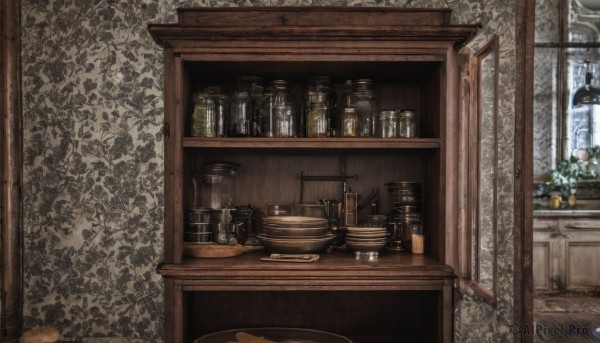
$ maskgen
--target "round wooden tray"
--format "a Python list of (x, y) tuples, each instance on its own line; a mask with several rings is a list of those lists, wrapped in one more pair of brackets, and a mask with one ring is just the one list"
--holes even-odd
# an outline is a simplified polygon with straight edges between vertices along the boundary
[(238, 256), (244, 253), (244, 248), (241, 244), (231, 245), (225, 245), (214, 243), (189, 243), (183, 242), (183, 253), (185, 256), (199, 258), (221, 258)]

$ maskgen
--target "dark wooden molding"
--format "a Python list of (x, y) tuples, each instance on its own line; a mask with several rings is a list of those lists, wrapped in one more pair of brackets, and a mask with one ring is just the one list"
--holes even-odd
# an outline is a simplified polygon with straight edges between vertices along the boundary
[[(515, 112), (514, 158), (515, 164), (514, 200), (515, 271), (514, 276), (514, 321), (521, 326), (527, 325), (532, 328), (533, 322), (533, 202), (532, 196), (533, 188), (533, 85), (534, 81), (533, 72), (534, 63), (535, 9), (535, 0), (517, 1), (516, 38), (516, 61), (517, 73), (515, 95)], [(515, 335), (513, 342), (533, 342), (533, 335)]]
[(1, 88), (2, 96), (1, 100), (2, 116), (2, 198), (1, 233), (2, 279), (2, 317), (0, 341), (9, 342), (17, 340), (22, 327), (22, 293), (21, 270), (21, 209), (20, 205), (21, 167), (21, 116), (20, 93), (20, 0), (2, 0), (1, 19), (1, 63), (2, 75)]
[[(241, 7), (233, 8), (184, 8), (178, 10), (179, 24), (151, 24), (147, 26), (155, 41), (160, 45), (166, 47), (188, 46), (192, 40), (244, 40), (255, 38), (262, 40), (293, 40), (300, 39), (337, 40), (366, 40), (370, 41), (399, 40), (411, 40), (450, 41), (459, 45), (473, 36), (479, 25), (450, 25), (450, 9), (418, 9), (363, 7), (271, 7), (263, 8)], [(336, 21), (328, 20), (335, 15)]]

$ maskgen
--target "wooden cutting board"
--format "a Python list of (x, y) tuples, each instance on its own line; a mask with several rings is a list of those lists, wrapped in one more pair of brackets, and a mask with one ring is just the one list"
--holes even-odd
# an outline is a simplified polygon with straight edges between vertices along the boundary
[(183, 242), (183, 254), (188, 257), (205, 258), (219, 258), (232, 257), (241, 255), (244, 251), (244, 247), (240, 244), (232, 245), (225, 245), (214, 243), (205, 244), (189, 243)]

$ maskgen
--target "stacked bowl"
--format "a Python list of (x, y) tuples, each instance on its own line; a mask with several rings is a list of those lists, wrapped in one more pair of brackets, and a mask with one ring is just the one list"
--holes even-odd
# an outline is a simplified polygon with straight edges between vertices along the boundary
[(373, 260), (378, 258), (379, 252), (385, 248), (387, 241), (387, 231), (385, 227), (348, 227), (346, 235), (346, 244), (347, 248), (355, 251), (355, 257), (358, 259), (364, 259)]
[(290, 253), (294, 254), (299, 253), (303, 254), (320, 252), (326, 249), (336, 235), (329, 232), (328, 221), (326, 218), (302, 216), (270, 216), (263, 218), (263, 232), (257, 236), (260, 242), (270, 251), (274, 253)]

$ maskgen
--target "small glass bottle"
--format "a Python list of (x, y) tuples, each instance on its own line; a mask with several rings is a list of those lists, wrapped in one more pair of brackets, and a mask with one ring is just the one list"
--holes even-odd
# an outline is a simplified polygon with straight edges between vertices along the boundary
[(195, 93), (192, 97), (193, 108), (192, 113), (192, 125), (191, 136), (198, 137), (216, 137), (216, 110), (214, 101), (208, 94), (200, 92), (201, 93)]
[(380, 123), (381, 121), (380, 130), (380, 136), (383, 138), (390, 138), (397, 137), (398, 127), (398, 120), (396, 111), (392, 110), (388, 111), (380, 111)]
[(328, 137), (328, 115), (326, 104), (321, 102), (312, 102), (309, 110), (307, 114), (307, 137), (312, 138), (321, 138)]
[(411, 237), (411, 249), (413, 254), (424, 254), (424, 237), (422, 223), (419, 221), (415, 221), (411, 223), (410, 222), (409, 226)]
[(399, 121), (399, 129), (398, 136), (400, 137), (409, 138), (416, 137), (416, 129), (415, 114), (413, 110), (406, 109), (400, 112)]
[(345, 107), (341, 119), (342, 123), (341, 132), (342, 137), (358, 137), (358, 115), (355, 107)]

